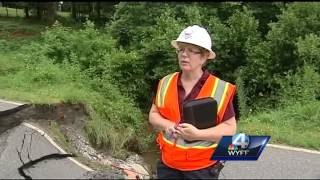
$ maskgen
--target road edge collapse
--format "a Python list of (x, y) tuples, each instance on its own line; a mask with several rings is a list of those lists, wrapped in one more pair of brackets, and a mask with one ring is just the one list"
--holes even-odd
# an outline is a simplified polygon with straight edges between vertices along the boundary
[[(25, 122), (21, 123), (21, 124), (38, 132), (39, 133), (44, 137), (56, 148), (62, 153), (67, 154), (67, 152), (63, 149), (56, 143), (53, 140), (49, 135), (39, 128), (35, 126)], [(94, 171), (94, 170), (87, 166), (83, 164), (71, 157), (68, 157), (69, 161), (70, 160), (82, 168), (88, 171)]]

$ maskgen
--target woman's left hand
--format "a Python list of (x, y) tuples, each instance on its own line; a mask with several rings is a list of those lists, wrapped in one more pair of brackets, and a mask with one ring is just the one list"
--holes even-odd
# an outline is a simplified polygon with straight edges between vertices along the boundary
[(182, 123), (180, 124), (176, 127), (177, 131), (177, 134), (181, 136), (184, 139), (189, 141), (198, 140), (197, 138), (199, 134), (199, 131), (201, 131), (194, 126), (190, 124), (186, 123)]

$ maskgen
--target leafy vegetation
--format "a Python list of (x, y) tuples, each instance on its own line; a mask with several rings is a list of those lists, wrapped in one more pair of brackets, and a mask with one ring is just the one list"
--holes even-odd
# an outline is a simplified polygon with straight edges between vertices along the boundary
[[(200, 2), (178, 3), (120, 2), (114, 8), (114, 13), (105, 26), (98, 26), (102, 23), (88, 20), (78, 28), (63, 25), (59, 22), (49, 27), (36, 23), (23, 24), (24, 20), (0, 19), (0, 27), (5, 30), (0, 31), (0, 98), (24, 100), (36, 103), (50, 103), (62, 101), (85, 103), (90, 114), (90, 119), (85, 129), (92, 143), (118, 157), (126, 157), (128, 150), (145, 151), (149, 145), (154, 145), (154, 134), (147, 131), (147, 116), (158, 80), (168, 73), (179, 70), (174, 49), (170, 45), (170, 41), (176, 38), (182, 29), (191, 24), (198, 24), (208, 28), (214, 43), (213, 49), (218, 57), (207, 65), (208, 70), (219, 77), (237, 85), (238, 89), (235, 101), (239, 122), (239, 131), (251, 134), (264, 134), (271, 135), (274, 142), (316, 149), (320, 149), (319, 130), (320, 68), (319, 20), (320, 4), (315, 2), (293, 3), (269, 3), (267, 7), (270, 11), (266, 12), (258, 4), (231, 2), (204, 3)], [(20, 28), (24, 32), (34, 32), (32, 37), (12, 40), (11, 32)], [(69, 23), (73, 22), (68, 15), (62, 18)]]

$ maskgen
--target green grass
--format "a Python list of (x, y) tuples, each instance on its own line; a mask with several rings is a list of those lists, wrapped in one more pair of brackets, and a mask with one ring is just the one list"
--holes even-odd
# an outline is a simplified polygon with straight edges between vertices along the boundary
[(40, 62), (31, 69), (26, 69), (26, 65), (23, 59), (24, 52), (20, 49), (22, 45), (29, 42), (18, 40), (14, 41), (0, 40), (0, 98), (25, 101), (35, 103), (57, 103), (63, 101), (84, 101), (89, 99), (89, 97), (97, 97), (98, 95), (88, 88), (86, 81), (87, 79), (81, 75), (79, 71), (72, 71), (71, 67), (62, 65), (58, 66), (46, 61)]
[(258, 113), (258, 114), (249, 116), (247, 119), (241, 119), (238, 125), (239, 129), (239, 132), (241, 132), (252, 135), (270, 135), (271, 137), (270, 143), (283, 144), (292, 146), (320, 150), (320, 102), (318, 101), (303, 104), (297, 103), (280, 109), (267, 112)]
[(71, 13), (69, 12), (59, 12), (61, 11), (57, 12), (57, 15), (62, 17), (66, 17), (66, 18), (70, 16)]
[(38, 20), (32, 19), (17, 18), (11, 17), (0, 17), (0, 41), (1, 39), (12, 40), (31, 40), (37, 37), (39, 37), (41, 32), (45, 30), (46, 26)]
[[(5, 7), (0, 7), (0, 16), (6, 17), (25, 17), (25, 14), (23, 9), (17, 9), (17, 10), (14, 8), (7, 8), (8, 12), (8, 16), (7, 16), (7, 12)], [(70, 16), (70, 12), (62, 12), (58, 11), (57, 14), (59, 16), (66, 17)], [(29, 13), (30, 15), (30, 12)]]
[(73, 152), (72, 151), (72, 147), (71, 149), (69, 142), (68, 144), (68, 140), (65, 136), (61, 131), (58, 123), (54, 121), (50, 121), (50, 131), (53, 135), (54, 139), (58, 142), (58, 144), (62, 146), (63, 149), (68, 151), (69, 152), (75, 153)]
[(94, 91), (90, 90), (85, 82), (85, 78), (81, 79), (75, 79), (73, 78), (79, 75), (68, 72), (68, 67), (59, 67), (50, 63), (39, 63), (39, 65), (32, 70), (26, 69), (25, 70), (24, 63), (21, 59), (17, 60), (15, 55), (11, 54), (5, 54), (0, 60), (0, 82), (1, 86), (0, 91), (0, 98), (6, 98), (14, 100), (20, 100), (35, 103), (57, 103), (62, 101), (69, 102), (76, 101), (76, 102), (88, 100), (91, 97), (95, 97), (98, 95), (93, 93)]
[[(14, 8), (7, 8), (8, 12), (8, 16), (11, 17), (25, 17), (25, 14), (23, 9), (17, 9), (17, 10)], [(7, 12), (5, 7), (0, 7), (0, 16), (7, 16)]]
[(18, 18), (7, 18), (1, 17), (0, 20), (0, 27), (2, 31), (15, 31), (40, 32), (44, 30), (45, 28), (45, 26), (40, 22), (36, 20), (29, 20)]
[(41, 104), (45, 103), (49, 104), (53, 103), (66, 102), (82, 102), (87, 100), (93, 96), (97, 96), (97, 94), (89, 93), (91, 89), (87, 89), (84, 87), (79, 87), (74, 84), (54, 85), (50, 85), (44, 86), (32, 84), (23, 83), (23, 80), (16, 78), (9, 81), (5, 80), (11, 76), (5, 77), (0, 77), (0, 84), (8, 85), (11, 82), (11, 86), (1, 87), (0, 92), (0, 98), (4, 99), (19, 100), (37, 104), (37, 103)]
[[(16, 72), (18, 70), (23, 68), (23, 62), (12, 53), (8, 53), (4, 54), (0, 53), (1, 54), (0, 59), (0, 76), (2, 75)], [(8, 63), (9, 62), (11, 63)]]

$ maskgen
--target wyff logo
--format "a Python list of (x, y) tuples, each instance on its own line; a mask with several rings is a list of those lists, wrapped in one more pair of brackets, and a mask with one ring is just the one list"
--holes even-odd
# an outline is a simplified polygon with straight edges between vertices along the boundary
[(232, 144), (229, 145), (228, 150), (228, 154), (233, 156), (246, 155), (250, 152), (249, 151), (247, 148), (249, 144), (249, 137), (242, 133), (238, 134), (236, 134), (236, 135), (232, 137)]
[(270, 136), (247, 136), (247, 135), (243, 133), (239, 133), (232, 136), (223, 136), (217, 148), (213, 154), (211, 158), (211, 160), (257, 160), (270, 138)]

